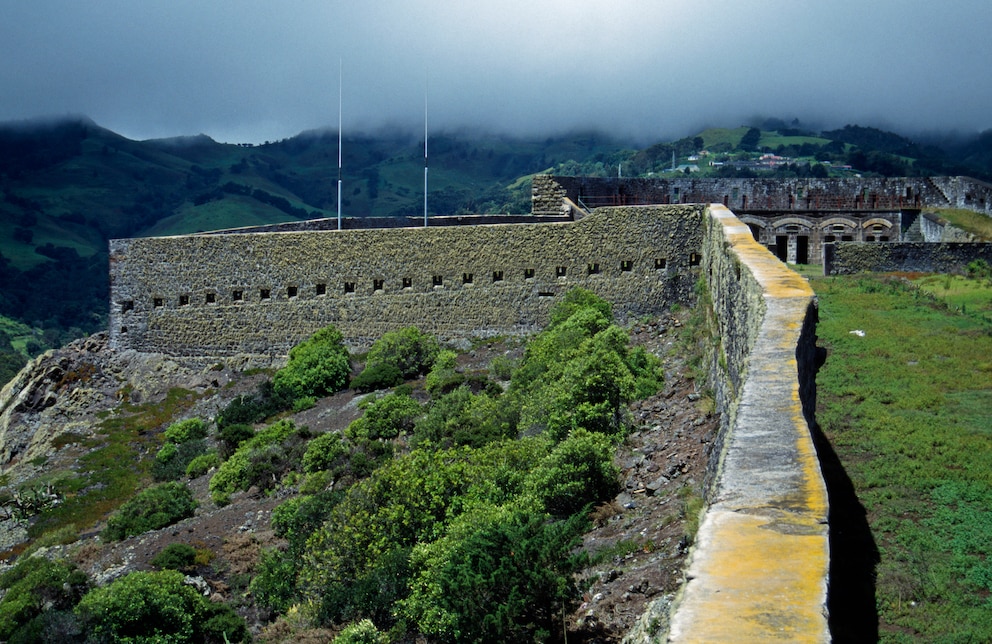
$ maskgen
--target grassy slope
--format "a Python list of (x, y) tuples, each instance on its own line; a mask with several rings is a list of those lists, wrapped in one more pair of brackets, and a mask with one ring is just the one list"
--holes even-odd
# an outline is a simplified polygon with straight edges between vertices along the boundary
[(840, 458), (867, 513), (872, 535), (880, 553), (875, 592), (882, 641), (992, 641), (992, 447), (992, 325), (988, 322), (990, 285), (985, 284), (985, 310), (969, 308), (967, 314), (957, 312), (897, 279), (861, 276), (812, 280), (820, 300), (819, 336), (830, 354), (818, 377), (818, 421)]

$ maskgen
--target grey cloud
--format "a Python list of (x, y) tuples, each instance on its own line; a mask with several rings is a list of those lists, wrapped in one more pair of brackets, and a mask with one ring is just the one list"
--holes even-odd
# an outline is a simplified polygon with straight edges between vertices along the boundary
[(992, 5), (980, 1), (844, 0), (822, 3), (769, 0), (563, 1), (445, 2), (434, 0), (352, 2), (309, 0), (274, 3), (260, 0), (116, 2), (112, 1), (2, 0), (4, 20), (0, 26), (0, 120), (82, 113), (133, 139), (203, 133), (224, 141), (275, 140), (337, 122), (339, 60), (343, 62), (344, 127), (369, 129), (391, 123), (415, 127), (422, 122), (426, 90), (432, 128), (464, 127), (535, 134), (591, 126), (642, 139), (683, 135), (703, 124), (735, 125), (754, 114), (817, 120), (829, 124), (886, 122), (908, 130), (947, 128), (974, 131), (990, 128), (992, 40), (983, 33), (992, 18)]

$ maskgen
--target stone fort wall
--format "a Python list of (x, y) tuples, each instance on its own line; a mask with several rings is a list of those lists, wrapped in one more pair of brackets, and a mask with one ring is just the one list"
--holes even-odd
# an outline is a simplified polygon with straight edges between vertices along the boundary
[(113, 348), (198, 357), (285, 356), (290, 348), (323, 326), (334, 323), (353, 346), (367, 346), (386, 331), (413, 325), (442, 339), (529, 333), (543, 326), (556, 299), (573, 286), (582, 286), (611, 301), (620, 320), (661, 312), (672, 303), (690, 301), (700, 259), (702, 205), (603, 209), (578, 221), (372, 230), (251, 232), (113, 240), (110, 245), (110, 343)]

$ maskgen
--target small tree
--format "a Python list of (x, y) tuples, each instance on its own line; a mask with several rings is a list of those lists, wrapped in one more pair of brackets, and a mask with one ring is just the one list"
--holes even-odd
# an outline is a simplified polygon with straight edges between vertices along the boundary
[(428, 371), (432, 365), (440, 349), (436, 339), (432, 335), (424, 334), (414, 325), (400, 330), (387, 332), (372, 345), (367, 357), (366, 370), (381, 368), (380, 365), (391, 365), (397, 368), (404, 378), (413, 378)]
[(341, 334), (334, 326), (328, 326), (314, 334), (311, 338), (295, 346), (290, 352), (287, 365), (278, 371), (273, 378), (273, 385), (276, 395), (290, 401), (307, 396), (321, 396), (341, 390), (347, 385), (350, 369), (350, 359)]

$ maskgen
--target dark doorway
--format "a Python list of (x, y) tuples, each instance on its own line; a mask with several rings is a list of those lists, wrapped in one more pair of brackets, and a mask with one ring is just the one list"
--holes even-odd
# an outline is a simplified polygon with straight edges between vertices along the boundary
[(778, 235), (776, 238), (775, 254), (781, 261), (786, 262), (788, 258), (788, 235)]
[(796, 239), (796, 264), (809, 264), (809, 237), (805, 235), (799, 235)]

